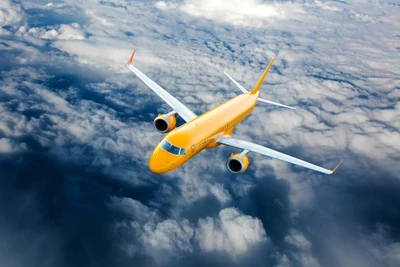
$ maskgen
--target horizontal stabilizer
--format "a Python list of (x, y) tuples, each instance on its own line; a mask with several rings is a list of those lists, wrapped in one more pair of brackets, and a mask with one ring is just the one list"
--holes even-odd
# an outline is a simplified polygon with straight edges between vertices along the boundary
[(271, 101), (261, 98), (256, 99), (261, 102), (270, 104), (278, 106), (287, 108), (295, 110), (296, 108), (289, 106), (278, 103)]
[(247, 90), (241, 85), (236, 81), (229, 75), (225, 72), (224, 73), (237, 87), (244, 93), (248, 93), (248, 90)]

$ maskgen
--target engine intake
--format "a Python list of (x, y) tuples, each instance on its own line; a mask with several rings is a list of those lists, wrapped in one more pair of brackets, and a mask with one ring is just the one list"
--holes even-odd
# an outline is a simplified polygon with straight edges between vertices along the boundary
[(226, 165), (229, 171), (230, 171), (233, 173), (242, 173), (247, 170), (249, 163), (249, 161), (247, 155), (244, 155), (240, 158), (239, 159), (240, 154), (232, 154), (228, 159)]
[(176, 124), (176, 114), (169, 115), (164, 114), (160, 114), (157, 118), (154, 119), (153, 124), (154, 128), (159, 132), (162, 133), (166, 133), (171, 131), (175, 128)]

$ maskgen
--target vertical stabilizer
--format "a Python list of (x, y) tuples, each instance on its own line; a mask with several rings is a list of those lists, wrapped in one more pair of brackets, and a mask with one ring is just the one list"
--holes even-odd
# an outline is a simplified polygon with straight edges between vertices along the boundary
[(255, 94), (257, 92), (269, 70), (273, 63), (275, 58), (272, 58), (272, 59), (262, 75), (257, 83), (253, 89), (250, 93), (251, 94)]

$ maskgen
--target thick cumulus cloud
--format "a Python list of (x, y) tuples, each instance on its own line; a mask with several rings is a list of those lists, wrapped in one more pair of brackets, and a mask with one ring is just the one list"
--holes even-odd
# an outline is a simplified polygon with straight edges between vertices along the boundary
[[(196, 0), (147, 2), (114, 0), (110, 1), (6, 1), (0, 3), (0, 255), (1, 266), (205, 266), (399, 266), (400, 228), (399, 199), (400, 92), (398, 43), (399, 11), (395, 3), (383, 1), (322, 2), (318, 1), (233, 1), (228, 5), (223, 1)], [(146, 167), (153, 146), (163, 137), (153, 131), (151, 123), (155, 116), (171, 110), (123, 66), (133, 49), (138, 50), (133, 63), (199, 114), (238, 94), (238, 90), (223, 75), (224, 70), (250, 90), (273, 55), (277, 58), (261, 90), (262, 97), (298, 107), (295, 112), (261, 105), (257, 105), (252, 115), (234, 130), (235, 135), (328, 167), (335, 165), (340, 158), (346, 159), (334, 176), (329, 177), (250, 153), (251, 165), (243, 175), (230, 175), (223, 164), (233, 149), (221, 148), (203, 152), (176, 171), (161, 176), (151, 174)]]
[(191, 240), (194, 232), (188, 221), (186, 220), (179, 224), (179, 223), (173, 220), (168, 219), (152, 226), (150, 222), (144, 226), (144, 233), (142, 237), (144, 242), (146, 245), (149, 252), (159, 261), (163, 264), (167, 263), (169, 259), (168, 256), (179, 257), (179, 254), (187, 252), (192, 252), (192, 247)]
[(255, 246), (262, 242), (266, 241), (266, 236), (265, 231), (260, 220), (240, 214), (238, 210), (231, 208), (223, 209), (219, 214), (218, 219), (214, 219), (209, 217), (199, 220), (199, 228), (196, 232), (196, 239), (198, 240), (200, 248), (205, 251), (224, 251), (234, 257), (237, 257), (247, 252), (251, 246)]

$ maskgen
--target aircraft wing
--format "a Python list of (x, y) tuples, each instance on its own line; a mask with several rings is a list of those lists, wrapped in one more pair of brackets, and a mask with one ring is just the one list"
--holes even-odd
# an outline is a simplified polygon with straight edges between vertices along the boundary
[(198, 116), (188, 108), (182, 103), (153, 81), (144, 74), (139, 70), (132, 65), (132, 61), (135, 51), (132, 54), (132, 55), (127, 64), (128, 68), (140, 79), (148, 86), (176, 112), (187, 122), (192, 120)]
[(217, 144), (218, 143), (241, 149), (250, 152), (254, 152), (274, 158), (307, 168), (327, 174), (331, 174), (340, 166), (341, 162), (332, 170), (326, 169), (310, 163), (288, 155), (282, 153), (260, 145), (250, 142), (230, 137), (222, 137), (217, 140)]

